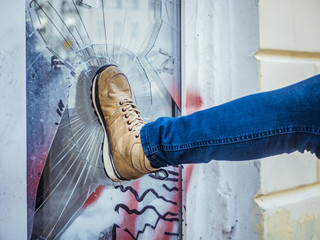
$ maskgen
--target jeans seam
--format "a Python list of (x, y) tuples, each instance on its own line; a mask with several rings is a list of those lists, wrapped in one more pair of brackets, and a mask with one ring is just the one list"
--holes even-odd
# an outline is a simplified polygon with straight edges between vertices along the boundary
[(151, 155), (162, 150), (169, 151), (176, 151), (195, 148), (206, 146), (225, 145), (238, 143), (275, 136), (280, 135), (298, 133), (308, 133), (313, 134), (320, 135), (320, 129), (316, 127), (310, 126), (290, 126), (288, 127), (282, 127), (256, 132), (223, 138), (215, 139), (209, 139), (196, 142), (192, 142), (181, 145), (173, 145), (171, 144), (167, 146), (163, 145), (157, 146), (149, 149), (149, 154)]

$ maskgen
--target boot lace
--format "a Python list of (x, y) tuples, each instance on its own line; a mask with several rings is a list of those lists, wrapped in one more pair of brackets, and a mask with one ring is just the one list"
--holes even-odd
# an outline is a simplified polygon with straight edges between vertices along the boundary
[[(127, 120), (127, 124), (130, 125), (129, 130), (129, 131), (136, 132), (135, 137), (139, 139), (141, 127), (145, 125), (145, 121), (141, 118), (140, 113), (136, 106), (131, 99), (127, 98), (123, 98), (119, 103), (122, 107), (122, 112), (125, 113), (125, 118), (129, 120)], [(153, 178), (161, 180), (164, 180), (168, 178), (169, 174), (165, 169), (160, 169), (148, 175)]]
[(141, 118), (140, 114), (141, 114), (137, 107), (133, 102), (134, 101), (128, 98), (123, 98), (119, 103), (122, 107), (122, 112), (126, 113), (125, 114), (125, 118), (129, 120), (126, 121), (129, 126), (130, 124), (129, 131), (136, 132), (135, 137), (138, 138), (139, 138), (141, 127), (146, 124), (145, 123), (143, 119)]

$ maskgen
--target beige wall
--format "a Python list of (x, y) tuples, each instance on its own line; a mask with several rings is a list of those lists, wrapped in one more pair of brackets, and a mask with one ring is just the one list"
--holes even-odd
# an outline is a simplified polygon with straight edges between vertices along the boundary
[[(320, 73), (320, 0), (260, 0), (259, 7), (260, 49), (255, 55), (260, 64), (259, 86), (262, 91), (270, 90), (288, 85)], [(261, 183), (259, 192), (256, 198), (259, 207), (262, 212), (262, 217), (258, 228), (260, 239), (272, 239), (276, 240), (295, 239), (311, 240), (320, 239), (320, 162), (315, 156), (308, 153), (303, 154), (295, 153), (286, 154), (261, 160), (260, 179)]]

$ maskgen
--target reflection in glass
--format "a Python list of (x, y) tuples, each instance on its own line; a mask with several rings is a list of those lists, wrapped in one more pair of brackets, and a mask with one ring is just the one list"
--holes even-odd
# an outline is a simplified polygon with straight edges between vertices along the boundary
[[(28, 89), (28, 125), (28, 230), (33, 239), (42, 239), (63, 238), (65, 232), (72, 236), (68, 229), (73, 222), (85, 213), (85, 208), (81, 207), (95, 189), (102, 185), (107, 186), (104, 192), (110, 191), (108, 203), (117, 203), (110, 199), (121, 199), (126, 205), (128, 191), (118, 187), (131, 187), (150, 194), (161, 201), (145, 198), (138, 203), (153, 213), (151, 218), (140, 217), (140, 222), (154, 222), (150, 225), (135, 225), (136, 231), (130, 228), (132, 214), (126, 215), (120, 211), (117, 219), (113, 217), (112, 224), (105, 227), (106, 236), (114, 234), (130, 236), (147, 236), (147, 232), (152, 235), (159, 225), (169, 222), (168, 231), (178, 231), (179, 193), (180, 184), (179, 175), (179, 168), (170, 168), (173, 177), (165, 184), (153, 176), (146, 176), (136, 183), (115, 184), (106, 178), (101, 157), (101, 146), (103, 139), (103, 132), (91, 105), (90, 93), (92, 79), (97, 69), (106, 64), (114, 64), (119, 66), (127, 76), (133, 92), (135, 101), (142, 113), (142, 117), (148, 122), (158, 117), (171, 115), (173, 107), (180, 106), (180, 38), (179, 1), (143, 0), (64, 0), (60, 1), (28, 0), (26, 17), (27, 25), (27, 65)], [(126, 209), (121, 205), (117, 202), (118, 209)], [(156, 194), (149, 189), (157, 189)], [(37, 201), (35, 194), (38, 186)], [(174, 240), (177, 233), (171, 235)]]

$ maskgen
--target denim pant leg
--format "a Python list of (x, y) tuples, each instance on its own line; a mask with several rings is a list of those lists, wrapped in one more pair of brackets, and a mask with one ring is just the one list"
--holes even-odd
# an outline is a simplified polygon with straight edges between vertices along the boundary
[(250, 95), (218, 106), (189, 115), (175, 118), (167, 117), (160, 118), (154, 122), (146, 124), (141, 130), (141, 140), (145, 154), (153, 165), (160, 167), (190, 163), (204, 163), (214, 160), (227, 160), (231, 161), (246, 160), (251, 160), (284, 153), (290, 153), (297, 150), (301, 152), (308, 150), (320, 157), (320, 75), (318, 75), (290, 86), (278, 90)]

